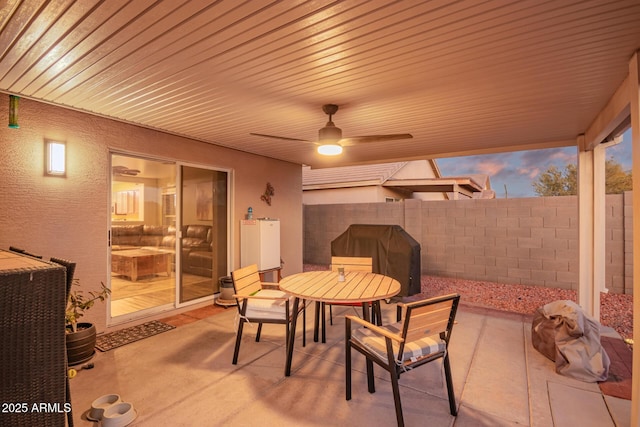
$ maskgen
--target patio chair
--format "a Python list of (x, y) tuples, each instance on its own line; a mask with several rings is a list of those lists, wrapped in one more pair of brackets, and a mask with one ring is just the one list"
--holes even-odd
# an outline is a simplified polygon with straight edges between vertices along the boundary
[[(377, 326), (354, 316), (346, 316), (346, 373), (346, 400), (351, 400), (351, 348), (355, 349), (366, 357), (368, 389), (371, 394), (375, 392), (373, 369), (374, 362), (389, 372), (392, 386), (398, 426), (404, 426), (398, 379), (402, 373), (435, 360), (443, 359), (443, 363), (451, 415), (456, 416), (457, 412), (448, 351), (448, 346), (460, 298), (457, 293), (404, 304), (405, 312), (404, 320), (387, 326)], [(351, 330), (352, 321), (365, 327)]]
[[(289, 347), (290, 327), (293, 318), (303, 312), (303, 332), (306, 325), (306, 313), (304, 300), (298, 308), (297, 312), (293, 312), (294, 297), (279, 290), (277, 283), (261, 282), (257, 265), (253, 264), (239, 269), (232, 272), (232, 278), (234, 293), (237, 303), (239, 318), (236, 342), (232, 364), (237, 364), (244, 324), (249, 323), (258, 324), (256, 343), (260, 340), (261, 330), (264, 323), (281, 324), (285, 325), (286, 331), (285, 349)], [(306, 337), (303, 333), (303, 346), (306, 346)]]
[(52, 257), (51, 256), (50, 261), (61, 265), (66, 268), (66, 295), (68, 299), (71, 288), (73, 281), (76, 267), (76, 263), (64, 259)]
[[(331, 262), (331, 271), (338, 271), (338, 268), (344, 268), (344, 272), (351, 271), (372, 272), (372, 257), (341, 257), (333, 256)], [(330, 323), (333, 326), (332, 317), (332, 305), (352, 306), (359, 307), (363, 305), (360, 303), (335, 303), (329, 304), (322, 303), (322, 312), (324, 315), (325, 309), (325, 305), (329, 305)], [(323, 328), (324, 326), (324, 317), (323, 319)]]

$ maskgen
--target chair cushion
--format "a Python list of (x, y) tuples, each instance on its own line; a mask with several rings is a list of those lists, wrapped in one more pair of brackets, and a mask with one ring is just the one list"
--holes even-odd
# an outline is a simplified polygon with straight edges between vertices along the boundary
[[(245, 316), (250, 319), (254, 318), (269, 319), (277, 319), (286, 320), (286, 300), (274, 300), (249, 298), (248, 301)], [(292, 309), (294, 301), (294, 297), (287, 294), (279, 290), (267, 289), (263, 289), (254, 294), (263, 297), (278, 298), (285, 297), (289, 297), (290, 309)]]
[[(402, 360), (402, 362), (408, 361), (413, 358), (418, 358), (446, 350), (446, 343), (438, 335), (430, 336), (411, 342), (405, 343)], [(382, 360), (387, 360), (386, 343), (384, 337), (374, 333), (370, 329), (362, 328), (353, 330), (352, 338), (371, 350), (377, 356)], [(395, 334), (400, 334), (404, 322), (400, 322), (383, 326), (381, 328)], [(395, 356), (397, 357), (399, 342), (392, 341)]]

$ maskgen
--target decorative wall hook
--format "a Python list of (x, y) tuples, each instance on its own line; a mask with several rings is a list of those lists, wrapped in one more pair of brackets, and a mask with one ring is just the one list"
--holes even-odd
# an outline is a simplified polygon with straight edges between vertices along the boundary
[(274, 196), (275, 192), (273, 186), (268, 182), (267, 181), (265, 193), (261, 196), (261, 200), (265, 201), (270, 207), (271, 205), (271, 197)]

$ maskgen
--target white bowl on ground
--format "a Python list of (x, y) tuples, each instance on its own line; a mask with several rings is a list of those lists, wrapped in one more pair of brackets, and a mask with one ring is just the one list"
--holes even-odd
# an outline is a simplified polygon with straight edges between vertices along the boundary
[(131, 403), (125, 402), (119, 402), (108, 407), (104, 412), (101, 423), (102, 427), (123, 427), (131, 423), (136, 418), (137, 414)]
[(121, 402), (121, 397), (117, 394), (110, 394), (99, 397), (92, 402), (91, 409), (87, 417), (89, 419), (93, 421), (97, 421), (101, 420), (106, 409), (115, 404)]

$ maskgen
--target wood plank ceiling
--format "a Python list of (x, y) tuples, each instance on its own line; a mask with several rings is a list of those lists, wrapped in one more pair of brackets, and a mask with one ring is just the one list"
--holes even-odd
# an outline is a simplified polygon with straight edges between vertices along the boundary
[[(0, 4), (0, 91), (80, 110), (248, 152), (315, 167), (441, 157), (518, 149), (574, 145), (577, 136), (585, 131), (628, 74), (628, 60), (640, 46), (640, 2), (636, 0), (463, 0), (401, 1), (379, 0), (318, 1), (100, 0), (6, 0)], [(346, 147), (342, 156), (329, 158), (317, 155), (314, 144), (253, 136), (251, 132), (315, 141), (327, 118), (320, 107), (328, 102), (341, 106), (333, 120), (346, 136), (411, 133), (414, 139), (369, 143)]]

